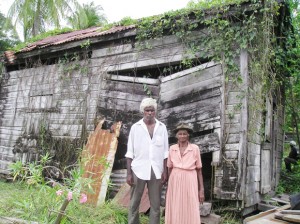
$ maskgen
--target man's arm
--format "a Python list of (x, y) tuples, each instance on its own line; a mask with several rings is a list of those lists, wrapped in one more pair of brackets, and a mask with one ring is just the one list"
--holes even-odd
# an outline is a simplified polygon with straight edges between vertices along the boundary
[(133, 136), (133, 128), (131, 128), (128, 138), (127, 148), (127, 152), (126, 152), (125, 156), (127, 160), (127, 176), (126, 181), (131, 187), (134, 184), (133, 175), (131, 167), (132, 162), (134, 157), (133, 152), (133, 143), (134, 139)]
[(129, 184), (131, 187), (134, 183), (133, 176), (131, 166), (132, 160), (131, 158), (127, 158), (127, 181), (126, 179), (128, 185)]
[(164, 162), (163, 166), (164, 166), (163, 170), (164, 168), (161, 178), (161, 183), (164, 184), (166, 183), (168, 179), (168, 175), (167, 162), (167, 158), (165, 158), (163, 164)]
[(168, 134), (166, 127), (165, 126), (164, 137), (164, 155), (163, 168), (163, 172), (161, 178), (162, 185), (163, 184), (165, 184), (167, 182), (168, 178), (168, 173), (167, 162), (169, 153), (169, 149)]

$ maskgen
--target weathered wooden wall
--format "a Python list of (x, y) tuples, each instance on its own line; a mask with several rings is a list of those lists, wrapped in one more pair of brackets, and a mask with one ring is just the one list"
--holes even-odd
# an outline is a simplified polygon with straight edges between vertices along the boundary
[[(37, 142), (41, 134), (40, 131), (41, 125), (51, 132), (53, 138), (66, 139), (80, 138), (83, 131), (95, 129), (93, 123), (95, 118), (96, 106), (98, 96), (99, 76), (95, 76), (89, 71), (84, 74), (79, 71), (81, 70), (64, 73), (61, 65), (45, 65), (36, 68), (32, 68), (9, 72), (1, 86), (1, 100), (2, 104), (1, 117), (0, 142), (0, 161), (1, 171), (7, 170), (7, 165), (12, 161), (16, 159), (21, 158), (24, 162), (29, 161), (38, 154), (37, 147)], [(76, 62), (84, 66), (89, 66), (82, 62)], [(71, 64), (67, 64), (66, 66), (71, 66)]]
[(216, 164), (214, 193), (217, 198), (242, 201), (241, 207), (246, 208), (244, 212), (247, 214), (255, 209), (253, 206), (261, 201), (265, 194), (275, 190), (278, 183), (281, 166), (283, 145), (283, 106), (282, 89), (267, 95), (263, 92), (262, 85), (259, 77), (251, 77), (248, 70), (249, 66), (249, 60), (247, 51), (242, 51), (239, 59), (240, 65), (241, 82), (236, 82), (234, 78), (225, 84), (224, 99), (224, 120), (220, 120), (223, 126), (221, 143), (223, 147), (220, 154), (223, 158), (220, 160), (220, 164)]

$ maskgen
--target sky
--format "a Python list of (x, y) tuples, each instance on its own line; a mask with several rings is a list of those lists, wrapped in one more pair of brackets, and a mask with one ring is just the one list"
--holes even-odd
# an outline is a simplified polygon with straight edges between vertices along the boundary
[[(94, 5), (101, 5), (104, 11), (104, 13), (107, 17), (109, 23), (120, 21), (123, 17), (130, 17), (134, 19), (160, 14), (172, 10), (180, 9), (185, 7), (190, 0), (93, 0)], [(0, 0), (0, 11), (6, 16), (9, 8), (14, 0)], [(77, 0), (81, 3), (87, 3), (91, 2), (91, 0)]]

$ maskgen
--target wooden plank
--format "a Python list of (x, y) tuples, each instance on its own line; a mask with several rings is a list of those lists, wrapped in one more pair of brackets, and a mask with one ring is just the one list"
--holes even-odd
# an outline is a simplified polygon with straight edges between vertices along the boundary
[(240, 124), (234, 124), (228, 123), (224, 125), (224, 129), (225, 133), (230, 134), (228, 133), (235, 134), (241, 133), (240, 132)]
[[(239, 168), (237, 174), (238, 178), (237, 182), (240, 183), (240, 186), (238, 198), (242, 200), (244, 200), (244, 196), (245, 184), (248, 182), (252, 182), (253, 180), (249, 181), (246, 177), (247, 176), (249, 171), (251, 172), (253, 168), (247, 169), (247, 163), (244, 161), (246, 160), (248, 143), (247, 143), (248, 121), (248, 102), (247, 91), (249, 83), (248, 82), (249, 73), (248, 70), (248, 54), (246, 50), (242, 50), (240, 56), (240, 72), (242, 80), (242, 83), (241, 87), (244, 92), (245, 90), (245, 96), (241, 101), (242, 104), (241, 109), (241, 123), (240, 142), (240, 146), (238, 158), (238, 164)], [(253, 204), (249, 204), (245, 207), (251, 206)], [(256, 170), (255, 167), (254, 170)]]
[(232, 160), (233, 159), (234, 160), (238, 158), (238, 151), (226, 151), (224, 152), (223, 152), (226, 159), (228, 160)]
[[(0, 216), (0, 224), (17, 224), (15, 223), (22, 224), (38, 224), (38, 222), (30, 221), (22, 219), (15, 218), (11, 217), (6, 217)], [(1, 174), (1, 170), (0, 172)]]
[(160, 110), (159, 115), (160, 113), (160, 118), (163, 119), (167, 118), (169, 116), (176, 116), (176, 117), (181, 115), (183, 116), (187, 116), (195, 114), (206, 113), (204, 112), (209, 111), (213, 114), (217, 114), (219, 117), (220, 110), (219, 105), (220, 101), (220, 97), (213, 97), (215, 98), (205, 99), (200, 101), (194, 102), (187, 104), (181, 105), (177, 105), (172, 108), (169, 108)]
[[(105, 64), (104, 69), (103, 67), (104, 71), (109, 72), (127, 70), (141, 68), (149, 68), (155, 66), (164, 65), (168, 65), (171, 63), (177, 63), (186, 58), (184, 55), (180, 54), (176, 55), (175, 53), (175, 55), (171, 55), (165, 56), (159, 58), (140, 60), (132, 60), (135, 62), (131, 62), (119, 64), (115, 63), (115, 62), (110, 65)], [(97, 64), (100, 62), (96, 62)]]
[(288, 221), (295, 223), (300, 223), (300, 215), (284, 215), (283, 218), (283, 220)]
[(291, 214), (296, 215), (300, 215), (300, 210), (281, 210), (280, 213), (285, 214)]
[[(170, 46), (163, 46), (153, 47), (150, 49), (144, 49), (141, 51), (135, 51), (122, 54), (113, 55), (109, 55), (104, 57), (97, 60), (98, 61), (97, 65), (102, 64), (105, 66), (104, 70), (111, 71), (116, 70), (120, 71), (125, 69), (118, 66), (130, 65), (130, 68), (133, 69), (135, 68), (131, 66), (135, 64), (138, 65), (135, 67), (144, 67), (137, 64), (143, 64), (146, 62), (161, 60), (166, 60), (167, 59), (169, 61), (177, 57), (181, 57), (182, 58), (184, 51), (182, 44), (183, 43), (177, 43)], [(91, 60), (95, 60), (93, 57)]]
[(246, 171), (247, 175), (246, 176), (246, 183), (249, 183), (261, 181), (261, 173), (260, 166), (248, 166)]
[(248, 153), (249, 152), (247, 161), (249, 166), (260, 166), (261, 162), (261, 158), (260, 155), (249, 153), (251, 152), (249, 149)]
[(230, 114), (230, 115), (225, 114), (224, 123), (225, 124), (239, 124), (240, 126), (241, 120), (241, 114), (232, 114), (234, 115)]
[[(164, 93), (161, 93), (161, 98), (162, 102), (163, 102), (175, 99), (191, 93), (195, 93), (195, 95), (199, 92), (209, 89), (214, 89), (212, 88), (220, 87), (221, 83), (220, 81), (220, 77), (216, 77), (211, 79), (210, 79), (202, 81), (203, 82), (194, 82), (188, 85), (182, 86), (180, 88), (175, 86), (171, 88), (173, 89), (172, 90)], [(173, 84), (174, 83), (170, 83), (171, 87)]]
[[(108, 81), (104, 82), (103, 83), (103, 87), (100, 89), (110, 91), (116, 91), (126, 93), (130, 93), (136, 95), (134, 94), (140, 95), (144, 95), (145, 93), (144, 87), (143, 83), (137, 83), (113, 81), (106, 80)], [(147, 87), (154, 95), (158, 95), (159, 93), (159, 87), (157, 86), (151, 85), (147, 85)]]
[(165, 94), (161, 95), (160, 105), (161, 104), (163, 109), (166, 109), (174, 107), (181, 105), (186, 105), (197, 101), (201, 101), (207, 99), (214, 98), (218, 97), (219, 99), (221, 96), (220, 88), (218, 87), (214, 87), (216, 88), (209, 89), (205, 89), (201, 91), (200, 90), (195, 92), (191, 91), (191, 92), (182, 96), (174, 98), (171, 94), (171, 99), (167, 99), (165, 102), (166, 98), (163, 98), (163, 95)]
[(238, 151), (239, 149), (239, 143), (235, 143), (231, 144), (226, 144), (225, 146), (225, 150), (228, 151)]
[(176, 45), (181, 44), (181, 43), (180, 39), (174, 35), (170, 36), (164, 36), (163, 38), (153, 39), (148, 40), (145, 42), (138, 43), (138, 45), (134, 48), (132, 44), (112, 45), (101, 49), (97, 49), (93, 50), (93, 53), (92, 58), (103, 57), (111, 56), (112, 55), (116, 55), (133, 52), (138, 52), (140, 51), (139, 47), (141, 47), (146, 44), (151, 46), (151, 49), (161, 48), (163, 47), (168, 48), (172, 48), (170, 47)]
[[(131, 111), (135, 111), (139, 113), (140, 102), (129, 101), (121, 99), (107, 98), (109, 99), (101, 99), (101, 101), (99, 103), (99, 108), (107, 109), (111, 109), (121, 111), (127, 111), (125, 112)], [(146, 98), (146, 95), (145, 96)]]
[(260, 144), (256, 144), (251, 142), (248, 142), (248, 146), (249, 152), (251, 152), (253, 154), (260, 155), (261, 151), (261, 147)]
[(218, 133), (210, 133), (210, 134), (198, 136), (197, 137), (193, 137), (192, 140), (193, 143), (196, 144), (200, 147), (201, 153), (204, 153), (216, 151), (220, 150), (220, 146), (219, 142), (220, 137), (219, 137)]
[(226, 142), (224, 143), (229, 144), (235, 144), (240, 142), (240, 135), (238, 134), (233, 134), (229, 133), (226, 137), (225, 141), (226, 139)]
[(227, 105), (236, 105), (242, 103), (242, 101), (244, 97), (243, 98), (243, 93), (241, 92), (234, 92), (230, 91), (227, 97)]
[(140, 103), (145, 97), (145, 93), (142, 95), (133, 94), (120, 92), (114, 91), (105, 91), (101, 90), (100, 92), (99, 90), (99, 96), (102, 98), (106, 98), (121, 99), (125, 100), (134, 101)]
[(112, 75), (107, 77), (107, 79), (113, 80), (116, 81), (122, 81), (126, 82), (139, 83), (151, 85), (157, 85), (159, 84), (159, 80), (157, 79), (147, 78), (137, 77), (133, 77), (117, 75)]
[[(165, 83), (172, 80), (181, 78), (181, 77), (185, 77), (190, 74), (195, 73), (200, 76), (201, 74), (202, 76), (206, 73), (212, 75), (217, 75), (221, 74), (221, 70), (219, 65), (218, 63), (211, 61), (212, 62), (205, 63), (183, 71), (175, 73), (171, 75), (164, 77), (161, 80), (163, 88), (165, 84)], [(213, 72), (209, 72), (210, 68), (214, 67)], [(199, 78), (201, 77), (196, 77)], [(181, 80), (183, 79), (179, 79)], [(204, 70), (206, 71), (203, 71)]]
[(245, 205), (243, 206), (247, 207), (251, 207), (249, 206), (254, 205), (258, 203), (259, 201), (260, 203), (261, 197), (259, 193), (259, 192), (256, 192), (251, 195), (249, 195), (245, 196), (244, 201), (245, 199)]
[(260, 183), (258, 182), (250, 182), (252, 183), (248, 183), (244, 186), (246, 186), (245, 192), (245, 196), (247, 196), (247, 197), (252, 195), (256, 192), (259, 192), (260, 188)]
[(114, 45), (99, 49), (94, 49), (92, 52), (92, 58), (104, 57), (119, 54), (128, 53), (133, 51), (134, 49), (132, 44), (123, 44), (119, 45)]

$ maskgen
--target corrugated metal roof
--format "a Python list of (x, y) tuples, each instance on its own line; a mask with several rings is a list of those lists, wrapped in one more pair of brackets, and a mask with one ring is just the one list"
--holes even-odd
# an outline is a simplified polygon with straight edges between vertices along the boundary
[(8, 64), (13, 64), (13, 63), (16, 58), (16, 56), (15, 56), (13, 51), (5, 51), (4, 54), (4, 58), (5, 56), (4, 61)]
[(63, 44), (69, 42), (81, 40), (99, 36), (102, 36), (112, 34), (131, 29), (135, 28), (135, 25), (131, 25), (127, 26), (117, 26), (113, 27), (109, 30), (101, 31), (101, 27), (96, 27), (88, 28), (83, 30), (79, 30), (67, 33), (61, 34), (55, 36), (51, 36), (33, 43), (28, 44), (25, 48), (22, 49), (18, 52), (27, 52), (36, 49), (44, 48), (50, 46)]
[(114, 160), (115, 154), (117, 147), (118, 141), (117, 139), (119, 135), (121, 126), (121, 122), (116, 123), (113, 127), (113, 133), (109, 130), (105, 130), (101, 129), (103, 124), (104, 120), (101, 120), (97, 126), (95, 130), (90, 136), (86, 145), (85, 149), (82, 154), (83, 161), (85, 166), (83, 177), (87, 178), (91, 178), (93, 181), (92, 186), (94, 193), (87, 192), (88, 202), (89, 203), (94, 205), (98, 205), (104, 202), (108, 185), (110, 175)]
[[(88, 28), (83, 30), (79, 30), (54, 36), (50, 36), (38, 41), (29, 44), (25, 47), (18, 51), (17, 53), (28, 52), (32, 51), (36, 49), (40, 49), (52, 46), (63, 44), (69, 42), (75, 41), (82, 40), (95, 37), (108, 35), (136, 28), (136, 26), (134, 25), (130, 25), (128, 26), (117, 26), (113, 27), (109, 30), (101, 31), (101, 27), (96, 27)], [(7, 64), (13, 64), (15, 59), (17, 58), (14, 52), (12, 51), (5, 51), (4, 54), (5, 59), (4, 59)]]

